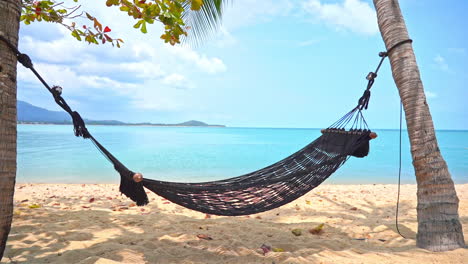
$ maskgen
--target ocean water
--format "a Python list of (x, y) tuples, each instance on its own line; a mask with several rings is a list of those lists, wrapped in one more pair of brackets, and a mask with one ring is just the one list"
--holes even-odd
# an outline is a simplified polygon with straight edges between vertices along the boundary
[[(320, 129), (237, 128), (193, 127), (145, 127), (123, 126), (89, 126), (88, 128), (95, 137), (123, 163), (131, 170), (141, 172), (148, 178), (172, 181), (192, 182), (214, 180), (237, 176), (269, 165), (293, 153), (309, 143), (320, 135)], [(74, 137), (72, 125), (18, 125), (18, 161), (17, 182), (54, 183), (119, 183), (119, 176), (111, 165), (99, 152), (90, 141)], [(370, 155), (361, 159), (353, 157), (327, 180), (326, 183), (345, 184), (378, 183), (397, 183), (398, 166), (399, 130), (376, 130), (379, 137), (371, 142)], [(436, 131), (441, 151), (448, 164), (454, 183), (468, 183), (468, 131)], [(403, 154), (402, 183), (415, 183), (414, 170), (412, 166), (408, 136), (404, 130), (403, 139)]]

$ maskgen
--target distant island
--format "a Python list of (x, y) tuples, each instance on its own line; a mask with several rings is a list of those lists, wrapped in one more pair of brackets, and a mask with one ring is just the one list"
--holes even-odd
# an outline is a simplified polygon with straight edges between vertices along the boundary
[[(53, 124), (57, 125), (72, 124), (71, 119), (67, 112), (53, 111), (38, 107), (26, 102), (18, 100), (17, 103), (17, 124)], [(125, 126), (163, 126), (186, 127), (225, 127), (225, 125), (214, 125), (195, 120), (192, 120), (180, 123), (173, 124), (153, 123), (148, 122), (140, 123), (128, 123), (115, 120), (92, 120), (84, 118), (85, 123), (89, 125), (102, 125)]]

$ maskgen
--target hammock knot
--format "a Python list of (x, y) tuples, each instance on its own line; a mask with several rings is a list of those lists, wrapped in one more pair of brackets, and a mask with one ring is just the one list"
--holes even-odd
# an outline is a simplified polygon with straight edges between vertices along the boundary
[(359, 110), (367, 109), (368, 107), (369, 102), (371, 94), (370, 89), (366, 89), (363, 94), (361, 98), (360, 98), (358, 102), (358, 106)]
[(386, 57), (388, 56), (388, 53), (386, 52), (379, 52), (378, 56), (379, 54), (379, 57), (383, 57), (381, 58)]
[(60, 86), (55, 85), (51, 88), (51, 92), (52, 91), (54, 96), (60, 96), (62, 94), (63, 88)]
[(367, 76), (366, 77), (367, 80), (369, 81), (373, 80), (377, 77), (377, 73), (373, 72), (369, 72)]
[(74, 128), (75, 136), (80, 137), (82, 137), (86, 139), (91, 137), (91, 136), (87, 129), (83, 120), (79, 114), (78, 112), (74, 111), (71, 114), (73, 122)]
[(30, 58), (27, 54), (21, 53), (20, 52), (17, 56), (17, 60), (25, 67), (29, 69), (31, 69), (33, 68), (33, 64)]

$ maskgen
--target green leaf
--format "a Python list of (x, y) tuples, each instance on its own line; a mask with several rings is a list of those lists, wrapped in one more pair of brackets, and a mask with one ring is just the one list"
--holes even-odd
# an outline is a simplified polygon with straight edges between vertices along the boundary
[(295, 236), (301, 236), (302, 234), (302, 230), (298, 228), (294, 229), (291, 231)]
[(192, 0), (191, 3), (191, 10), (197, 11), (201, 9), (201, 7), (203, 4), (203, 0)]
[(73, 30), (72, 33), (73, 38), (74, 37), (79, 41), (81, 41), (81, 38), (78, 32), (76, 31), (78, 30)]
[(143, 22), (143, 20), (139, 20), (133, 27), (136, 28), (140, 28), (140, 27)]
[(144, 20), (142, 24), (140, 31), (141, 29), (141, 32), (146, 34), (147, 32), (146, 23)]

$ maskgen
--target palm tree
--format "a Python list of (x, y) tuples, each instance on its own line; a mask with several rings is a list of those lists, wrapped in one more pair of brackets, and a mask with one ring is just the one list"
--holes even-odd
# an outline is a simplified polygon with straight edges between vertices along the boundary
[[(459, 200), (456, 193), (455, 188), (446, 164), (439, 150), (432, 119), (426, 99), (413, 49), (409, 42), (400, 46), (389, 54), (393, 77), (397, 87), (404, 107), (411, 148), (413, 163), (416, 172), (418, 205), (417, 209), (418, 221), (417, 246), (433, 251), (445, 251), (464, 247), (464, 239), (461, 224), (459, 220), (458, 209)], [(379, 28), (387, 49), (402, 41), (409, 39), (405, 23), (397, 0), (373, 0), (376, 9)]]
[[(6, 46), (5, 43), (0, 41), (0, 140), (0, 261), (5, 248), (6, 240), (10, 230), (12, 218), (14, 189), (16, 170), (16, 58)], [(10, 41), (16, 45), (18, 40), (19, 21), (20, 11), (20, 0), (7, 0), (5, 1), (0, 1), (0, 15), (1, 19), (0, 26), (0, 34), (7, 37)]]
[(183, 17), (184, 21), (190, 29), (189, 36), (185, 39), (190, 43), (192, 43), (196, 45), (200, 44), (210, 37), (210, 34), (216, 31), (220, 24), (224, 8), (230, 0), (204, 0), (203, 4), (201, 8), (198, 12), (194, 12), (190, 10), (190, 0), (187, 0), (184, 5), (184, 11)]

